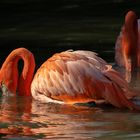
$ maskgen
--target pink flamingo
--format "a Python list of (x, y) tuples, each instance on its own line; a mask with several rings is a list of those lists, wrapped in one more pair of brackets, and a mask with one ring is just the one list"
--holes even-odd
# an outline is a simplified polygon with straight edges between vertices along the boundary
[[(68, 104), (81, 103), (93, 101), (97, 103), (97, 104), (103, 101), (111, 104), (117, 107), (122, 108), (126, 108), (140, 110), (140, 107), (129, 100), (131, 98), (138, 95), (136, 93), (132, 92), (129, 88), (126, 82), (122, 77), (117, 71), (113, 70), (111, 66), (107, 64), (104, 60), (97, 56), (96, 53), (89, 51), (65, 51), (54, 55), (46, 61), (41, 66), (37, 71), (33, 79), (33, 75), (35, 66), (34, 56), (31, 52), (24, 48), (19, 48), (12, 51), (6, 59), (3, 64), (0, 71), (0, 77), (1, 89), (4, 93), (7, 92), (13, 95), (15, 95), (17, 90), (19, 95), (31, 96), (32, 95), (34, 99), (43, 102), (68, 103)], [(24, 62), (23, 69), (20, 76), (18, 73), (17, 64), (21, 58)]]
[(129, 11), (126, 15), (125, 18), (125, 22), (120, 33), (120, 34), (117, 39), (115, 47), (115, 59), (118, 65), (122, 67), (125, 67), (126, 71), (133, 71), (138, 67), (140, 67), (140, 52), (139, 31), (139, 24), (140, 24), (139, 20), (138, 20), (136, 15), (133, 11)]

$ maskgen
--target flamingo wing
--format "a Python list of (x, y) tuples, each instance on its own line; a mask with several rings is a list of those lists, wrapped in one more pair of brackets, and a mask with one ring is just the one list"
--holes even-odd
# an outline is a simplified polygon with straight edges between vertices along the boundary
[(127, 84), (122, 78), (119, 74), (119, 73), (112, 69), (110, 65), (107, 65), (107, 63), (96, 55), (97, 54), (92, 52), (86, 51), (67, 51), (57, 54), (56, 54), (45, 62), (38, 70), (33, 80), (31, 87), (32, 96), (37, 100), (41, 100), (43, 102), (48, 102), (69, 103), (73, 104), (74, 103), (94, 101), (102, 100), (103, 99), (115, 106), (120, 107), (125, 107), (132, 108), (132, 103), (126, 97), (125, 93), (128, 89)]

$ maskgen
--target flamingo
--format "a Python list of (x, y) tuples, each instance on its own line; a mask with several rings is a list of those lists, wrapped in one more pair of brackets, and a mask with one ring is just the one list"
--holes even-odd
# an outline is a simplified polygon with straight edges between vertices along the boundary
[(140, 20), (138, 20), (137, 16), (134, 11), (128, 11), (128, 12), (125, 17), (125, 22), (120, 33), (120, 34), (117, 39), (115, 46), (115, 57), (116, 63), (120, 66), (125, 68), (126, 70), (126, 71), (130, 72), (134, 71), (137, 67), (140, 67), (140, 45), (139, 38), (140, 34), (139, 29)]
[[(130, 90), (127, 83), (117, 71), (116, 71), (94, 52), (88, 51), (76, 50), (78, 51), (66, 51), (59, 53), (54, 54), (54, 55), (42, 64), (33, 77), (35, 65), (34, 57), (32, 53), (28, 50), (24, 48), (19, 48), (12, 51), (6, 59), (3, 64), (0, 71), (0, 77), (1, 89), (4, 95), (16, 95), (17, 90), (20, 97), (21, 96), (32, 96), (34, 99), (45, 103), (50, 102), (64, 104), (64, 103), (69, 104), (91, 102), (100, 103), (104, 102), (109, 103), (119, 108), (126, 108), (140, 110), (140, 107), (131, 101), (130, 99), (138, 95), (136, 93)], [(22, 59), (24, 63), (23, 69), (20, 75), (18, 74), (18, 70), (17, 66), (20, 59)], [(4, 93), (7, 92), (7, 94)]]

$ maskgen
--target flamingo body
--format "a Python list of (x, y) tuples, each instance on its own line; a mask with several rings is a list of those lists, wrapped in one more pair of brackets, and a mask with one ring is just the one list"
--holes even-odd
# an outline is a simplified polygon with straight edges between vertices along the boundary
[(31, 91), (33, 98), (42, 102), (53, 102), (74, 104), (75, 103), (86, 102), (93, 101), (98, 103), (100, 100), (104, 100), (109, 103), (117, 107), (122, 107), (135, 108), (136, 106), (127, 99), (132, 98), (135, 94), (129, 91), (127, 84), (119, 74), (119, 73), (112, 69), (113, 68), (109, 65), (102, 59), (97, 56), (96, 53), (88, 51), (66, 51), (61, 53), (54, 55), (44, 63), (42, 65), (38, 70), (35, 75), (31, 87)]

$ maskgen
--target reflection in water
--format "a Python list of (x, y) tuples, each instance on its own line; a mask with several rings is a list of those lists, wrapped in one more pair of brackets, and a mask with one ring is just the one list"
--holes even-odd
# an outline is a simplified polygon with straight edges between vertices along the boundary
[(16, 98), (18, 97), (14, 97), (8, 98), (10, 97), (3, 97), (5, 98), (1, 99), (1, 104), (0, 109), (1, 107), (0, 113), (1, 111), (0, 120), (0, 134), (7, 135), (8, 138), (10, 135), (23, 134), (27, 135), (31, 135), (30, 127), (25, 125), (26, 123), (26, 122), (30, 121), (31, 103), (31, 99), (22, 99), (22, 101), (21, 103), (19, 99)]
[(80, 140), (78, 139), (85, 140), (102, 139), (121, 138), (123, 139), (136, 138), (139, 136), (140, 122), (139, 117), (140, 119), (140, 114), (135, 112), (126, 111), (122, 111), (116, 108), (108, 107), (110, 108), (99, 108), (95, 107), (77, 106), (64, 105), (52, 104), (53, 103), (47, 104), (43, 104), (33, 100), (27, 97), (10, 97), (1, 99), (0, 104), (1, 111), (0, 116), (0, 137), (8, 139), (14, 138), (31, 139), (29, 138), (36, 139), (61, 139), (68, 139), (70, 140), (75, 139)]

